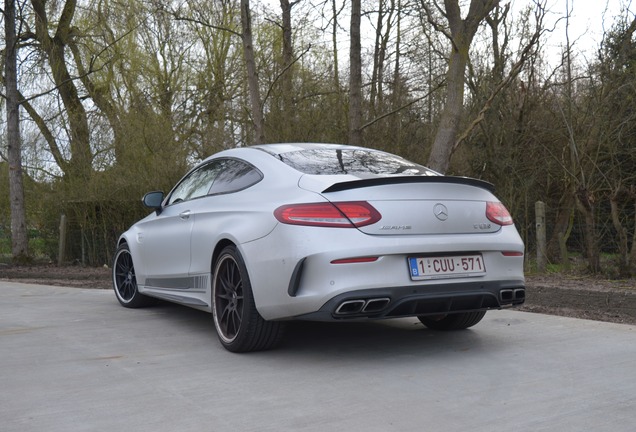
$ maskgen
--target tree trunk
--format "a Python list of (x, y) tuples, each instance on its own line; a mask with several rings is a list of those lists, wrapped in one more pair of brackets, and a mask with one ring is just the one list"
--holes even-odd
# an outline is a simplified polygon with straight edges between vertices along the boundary
[(503, 40), (500, 46), (500, 24), (505, 23), (510, 7), (509, 3), (503, 7), (503, 9), (498, 6), (494, 8), (493, 14), (490, 16), (486, 16), (485, 19), (492, 32), (493, 64), (492, 70), (493, 82), (501, 82), (504, 78), (504, 72), (506, 57), (506, 51), (508, 44), (509, 37), (508, 39), (507, 29), (504, 29)]
[(568, 185), (559, 203), (556, 216), (553, 225), (554, 227), (547, 248), (547, 253), (551, 262), (559, 262), (563, 265), (568, 265), (568, 258), (567, 249), (564, 250), (563, 246), (566, 245), (570, 234), (575, 208), (575, 197), (571, 187)]
[(47, 56), (53, 79), (61, 98), (68, 117), (71, 155), (71, 163), (67, 165), (68, 171), (64, 173), (68, 178), (82, 182), (86, 181), (92, 173), (92, 154), (90, 146), (90, 134), (87, 115), (86, 111), (79, 96), (78, 91), (70, 74), (66, 62), (65, 49), (71, 36), (72, 22), (76, 7), (76, 0), (67, 0), (60, 16), (55, 35), (51, 37), (48, 32), (50, 23), (47, 16), (45, 0), (31, 0), (36, 20), (36, 38), (40, 44), (42, 50)]
[(584, 229), (584, 233), (585, 245), (589, 271), (594, 274), (599, 273), (600, 269), (600, 256), (596, 229), (593, 199), (590, 193), (587, 189), (581, 187), (577, 191), (576, 196), (577, 206), (580, 212), (583, 214), (585, 222)]
[(441, 173), (445, 173), (449, 167), (452, 150), (458, 131), (463, 112), (464, 84), (464, 72), (466, 67), (468, 56), (467, 46), (464, 52), (455, 52), (451, 53), (446, 79), (447, 84), (445, 105), (442, 112), (438, 129), (428, 161), (428, 166), (433, 169)]
[(293, 71), (292, 64), (294, 60), (291, 17), (291, 10), (293, 6), (289, 0), (280, 0), (282, 15), (282, 32), (283, 36), (282, 59), (283, 66), (282, 85), (282, 104), (283, 102), (282, 111), (285, 117), (284, 125), (282, 125), (282, 137), (283, 141), (290, 141), (292, 138), (292, 132), (295, 128), (296, 111), (293, 106)]
[(336, 0), (332, 0), (332, 10), (333, 16), (331, 33), (332, 41), (333, 60), (334, 76), (333, 74), (334, 82), (334, 88), (340, 90), (340, 83), (339, 70), (338, 43), (337, 39), (338, 29), (338, 11), (337, 7)]
[(385, 0), (379, 0), (378, 15), (376, 25), (376, 30), (374, 47), (373, 64), (370, 87), (369, 105), (371, 110), (370, 115), (375, 118), (376, 112), (376, 97), (378, 93), (380, 84), (379, 79), (381, 63), (380, 57), (381, 53), (381, 49), (382, 33), (384, 21), (384, 12)]
[(335, 112), (336, 118), (332, 127), (337, 130), (344, 130), (346, 127), (348, 119), (348, 110), (346, 94), (343, 90), (339, 65), (339, 60), (338, 35), (341, 26), (338, 20), (339, 14), (343, 11), (346, 6), (344, 2), (339, 10), (337, 0), (332, 0), (331, 4), (333, 17), (332, 18), (331, 35), (333, 62), (333, 87), (335, 90), (335, 104), (337, 111)]
[(633, 201), (634, 207), (634, 228), (632, 238), (632, 242), (630, 252), (630, 270), (632, 274), (636, 274), (636, 187), (632, 186), (631, 191), (631, 197)]
[[(450, 35), (446, 35), (451, 39), (452, 47), (449, 57), (449, 63), (446, 77), (447, 89), (445, 105), (442, 112), (438, 129), (429, 157), (428, 165), (433, 169), (442, 173), (447, 171), (458, 132), (463, 110), (464, 87), (465, 81), (464, 75), (468, 59), (470, 46), (479, 25), (494, 7), (498, 5), (499, 0), (471, 0), (469, 11), (465, 19), (461, 19), (461, 12), (458, 0), (444, 0), (445, 10), (450, 29)], [(433, 16), (427, 11), (430, 21)]]
[[(402, 97), (402, 80), (400, 67), (401, 31), (401, 15), (399, 12), (401, 9), (401, 0), (397, 0), (397, 5), (395, 0), (392, 0), (392, 5), (396, 6), (398, 12), (397, 14), (395, 52), (395, 57), (393, 75), (392, 98), (392, 108), (395, 109), (400, 106), (400, 101)], [(391, 132), (395, 137), (398, 147), (399, 153), (403, 152), (403, 143), (401, 131), (401, 124), (399, 116), (392, 116), (390, 124), (391, 126)]]
[[(377, 113), (384, 109), (383, 104), (384, 95), (385, 65), (387, 58), (387, 49), (393, 28), (394, 13), (396, 13), (395, 0), (386, 1), (382, 0), (380, 3), (376, 32), (377, 32), (374, 51), (374, 62), (371, 87), (370, 106), (372, 111), (370, 116), (375, 117)], [(396, 47), (396, 57), (398, 51)]]
[(111, 85), (98, 87), (91, 81), (90, 74), (91, 71), (86, 69), (83, 63), (79, 48), (76, 43), (69, 43), (69, 47), (72, 53), (82, 83), (86, 89), (95, 105), (106, 117), (112, 129), (115, 154), (115, 161), (122, 161), (125, 157), (126, 141), (120, 115), (109, 92)]
[(261, 144), (265, 142), (264, 122), (259, 88), (258, 75), (256, 69), (251, 22), (251, 12), (249, 0), (241, 0), (241, 16), (243, 52), (246, 66), (251, 112), (254, 129), (254, 144)]
[(8, 151), (11, 222), (12, 256), (14, 262), (21, 263), (28, 261), (28, 241), (26, 225), (26, 216), (24, 196), (19, 117), (19, 105), (17, 83), (17, 42), (15, 28), (15, 0), (5, 0), (4, 4), (6, 49), (5, 50), (5, 75), (7, 118), (7, 131)]
[(361, 36), (360, 32), (361, 22), (361, 0), (352, 0), (350, 32), (350, 68), (349, 91), (349, 144), (358, 146), (362, 144), (361, 134), (362, 118), (362, 88), (361, 55)]
[(628, 240), (627, 228), (622, 225), (620, 218), (619, 202), (624, 196), (620, 187), (614, 190), (610, 198), (611, 219), (617, 233), (618, 241), (618, 250), (619, 254), (618, 259), (619, 278), (628, 278), (631, 276), (630, 271)]

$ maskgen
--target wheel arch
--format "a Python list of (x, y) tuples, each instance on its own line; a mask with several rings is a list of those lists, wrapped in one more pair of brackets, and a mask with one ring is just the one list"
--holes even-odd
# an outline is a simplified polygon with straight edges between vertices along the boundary
[(213, 274), (214, 268), (221, 253), (224, 248), (228, 246), (233, 246), (237, 247), (236, 243), (231, 240), (227, 238), (225, 238), (218, 241), (213, 251), (210, 266), (210, 272)]
[[(244, 352), (265, 350), (273, 348), (281, 341), (284, 330), (284, 323), (264, 320), (256, 308), (247, 267), (241, 251), (236, 243), (228, 239), (224, 239), (215, 245), (212, 263), (212, 272), (218, 271), (218, 274), (212, 274), (211, 293), (211, 306), (215, 327), (220, 341), (224, 348), (232, 352)], [(222, 279), (217, 285), (217, 278)], [(223, 254), (224, 249), (227, 253)]]

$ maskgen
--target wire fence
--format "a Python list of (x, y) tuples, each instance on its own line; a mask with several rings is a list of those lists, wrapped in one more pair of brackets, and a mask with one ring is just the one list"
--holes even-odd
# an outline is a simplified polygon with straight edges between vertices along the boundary
[[(103, 203), (69, 203), (64, 214), (67, 220), (64, 238), (60, 238), (62, 212), (57, 221), (51, 221), (47, 226), (29, 228), (29, 252), (36, 260), (56, 263), (95, 266), (110, 265), (119, 235), (134, 222), (147, 214), (147, 209), (143, 209), (138, 202), (128, 203), (117, 202)], [(599, 217), (593, 228), (597, 236), (598, 248), (601, 253), (610, 254), (619, 253), (618, 236), (615, 228), (610, 219)], [(535, 256), (537, 247), (535, 214), (515, 215), (515, 223), (526, 247), (526, 255), (530, 258)], [(586, 255), (585, 236), (588, 227), (582, 217), (575, 213), (573, 217), (567, 242), (568, 253)], [(5, 263), (11, 259), (11, 243), (10, 226), (0, 224), (0, 255)], [(625, 226), (628, 236), (628, 241), (631, 246), (635, 232), (633, 216), (628, 215)], [(557, 228), (548, 215), (545, 222), (548, 244), (553, 237)], [(553, 250), (548, 256), (550, 261), (559, 261)], [(554, 210), (547, 215), (555, 214)]]

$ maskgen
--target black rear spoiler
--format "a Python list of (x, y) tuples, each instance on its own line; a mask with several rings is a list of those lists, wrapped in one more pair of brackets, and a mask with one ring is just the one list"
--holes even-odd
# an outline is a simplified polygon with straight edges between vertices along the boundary
[(449, 176), (400, 176), (396, 177), (382, 177), (349, 181), (333, 184), (322, 192), (324, 193), (335, 192), (359, 188), (385, 185), (411, 183), (441, 183), (460, 184), (472, 186), (484, 189), (494, 193), (495, 189), (494, 185), (485, 181), (467, 177)]

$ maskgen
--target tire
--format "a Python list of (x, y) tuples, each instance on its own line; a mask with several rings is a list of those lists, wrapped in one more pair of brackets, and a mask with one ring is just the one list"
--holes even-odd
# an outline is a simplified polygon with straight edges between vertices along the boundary
[(220, 342), (227, 350), (235, 353), (265, 350), (275, 347), (281, 341), (284, 328), (284, 323), (264, 320), (256, 309), (249, 278), (245, 264), (240, 254), (235, 246), (227, 246), (222, 250), (214, 267), (212, 287), (212, 306), (214, 323)]
[(135, 273), (132, 257), (128, 245), (124, 243), (118, 247), (115, 255), (112, 268), (113, 286), (117, 299), (122, 306), (129, 308), (139, 308), (145, 306), (149, 303), (149, 298), (140, 293), (139, 294)]
[(448, 331), (453, 330), (462, 330), (473, 326), (480, 322), (485, 315), (487, 311), (477, 311), (475, 312), (469, 312), (452, 314), (446, 315), (442, 317), (420, 316), (418, 318), (425, 326), (431, 329), (436, 330)]

